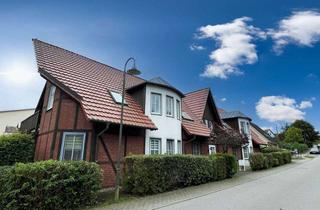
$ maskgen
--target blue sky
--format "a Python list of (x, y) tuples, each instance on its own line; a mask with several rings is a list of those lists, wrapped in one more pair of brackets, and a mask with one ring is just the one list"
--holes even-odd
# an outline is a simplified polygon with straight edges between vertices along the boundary
[(319, 1), (226, 1), (89, 1), (34, 1), (12, 1), (2, 2), (0, 9), (0, 100), (0, 110), (35, 107), (41, 92), (44, 82), (37, 73), (31, 38), (36, 38), (82, 54), (115, 67), (122, 68), (126, 59), (132, 55), (136, 58), (138, 67), (143, 71), (143, 77), (148, 79), (160, 75), (173, 85), (185, 92), (205, 87), (211, 87), (218, 106), (227, 110), (239, 110), (253, 118), (256, 123), (263, 127), (276, 127), (300, 118), (308, 120), (320, 129), (319, 115), (320, 85), (320, 64), (319, 60), (320, 50), (320, 28)]

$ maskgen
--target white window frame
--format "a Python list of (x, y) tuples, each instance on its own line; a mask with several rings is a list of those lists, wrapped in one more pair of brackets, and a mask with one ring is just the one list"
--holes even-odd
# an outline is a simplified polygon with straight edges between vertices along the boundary
[[(174, 117), (174, 97), (167, 95), (166, 96), (166, 116), (169, 117)], [(171, 102), (171, 108), (170, 106), (171, 110), (171, 114), (168, 114), (168, 110), (169, 106), (168, 103), (168, 99), (171, 100), (172, 104)]]
[[(243, 155), (243, 159), (249, 159), (249, 153), (250, 155), (249, 146), (247, 145), (245, 146), (243, 146), (242, 149)], [(247, 150), (247, 153), (244, 151)], [(247, 158), (246, 155), (245, 154), (247, 154)]]
[[(161, 154), (162, 150), (162, 139), (160, 138), (154, 137), (150, 137), (149, 140), (149, 154), (152, 155), (157, 155)], [(158, 154), (151, 154), (153, 153), (151, 152), (156, 150), (152, 150), (151, 147), (151, 141), (153, 140), (158, 140), (159, 142), (159, 150)]]
[[(250, 125), (248, 121), (246, 120), (239, 120), (239, 125), (240, 133), (245, 135), (250, 136)], [(242, 123), (244, 123), (244, 130), (242, 130)]]
[[(168, 138), (167, 140), (166, 138), (166, 152), (167, 154), (175, 154), (175, 143), (174, 139), (172, 139)], [(169, 153), (168, 148), (168, 142), (171, 142), (172, 144), (172, 151)]]
[(176, 100), (176, 111), (177, 119), (180, 120), (181, 120), (181, 101), (180, 100)]
[[(151, 92), (150, 97), (150, 110), (151, 114), (156, 115), (162, 115), (162, 94), (153, 92)], [(159, 112), (153, 112), (152, 110), (153, 102), (152, 98), (154, 98), (151, 96), (156, 95), (160, 97)]]
[[(117, 104), (121, 104), (122, 102), (122, 93), (117, 92), (113, 91), (109, 91), (110, 94), (113, 99)], [(124, 105), (127, 105), (127, 103), (125, 99), (124, 100)]]
[[(181, 140), (177, 140), (177, 154), (182, 154), (183, 153), (182, 142)], [(179, 145), (180, 142), (180, 147)]]
[[(63, 132), (62, 145), (61, 144), (60, 156), (60, 160), (64, 160), (64, 153), (65, 141), (65, 137), (68, 135), (83, 135), (83, 142), (82, 149), (81, 160), (83, 160), (84, 156), (85, 145), (86, 141), (86, 133), (84, 132)], [(71, 161), (73, 158), (73, 154), (71, 157)]]
[(57, 86), (51, 85), (49, 91), (48, 99), (47, 104), (47, 106), (46, 110), (48, 111), (52, 109), (53, 107), (55, 95), (56, 87)]
[(209, 155), (214, 154), (216, 154), (216, 146), (214, 145), (208, 145)]

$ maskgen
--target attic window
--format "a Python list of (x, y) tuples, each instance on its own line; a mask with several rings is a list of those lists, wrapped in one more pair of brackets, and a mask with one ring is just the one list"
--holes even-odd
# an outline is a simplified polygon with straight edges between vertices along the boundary
[(193, 121), (193, 120), (186, 112), (182, 112), (182, 118), (188, 120)]
[[(109, 91), (111, 96), (112, 96), (113, 100), (117, 103), (120, 104), (122, 103), (122, 94), (112, 91)], [(127, 105), (126, 99), (125, 101), (124, 99), (124, 104)]]

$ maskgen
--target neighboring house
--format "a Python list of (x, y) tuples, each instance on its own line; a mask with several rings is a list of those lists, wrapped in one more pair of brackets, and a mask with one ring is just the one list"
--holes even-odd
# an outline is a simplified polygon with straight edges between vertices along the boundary
[(238, 111), (230, 111), (230, 112), (219, 109), (220, 115), (222, 120), (235, 130), (246, 136), (248, 140), (248, 143), (242, 146), (241, 157), (240, 159), (239, 157), (239, 166), (243, 168), (245, 171), (245, 167), (251, 166), (250, 165), (249, 160), (249, 156), (253, 151), (253, 147), (251, 131), (250, 127), (251, 118), (243, 114), (242, 112)]
[[(104, 186), (113, 186), (115, 182), (115, 161), (117, 156), (118, 138), (120, 118), (121, 90), (123, 72), (119, 70), (72, 52), (38, 40), (33, 40), (35, 48), (38, 70), (41, 76), (47, 81), (42, 93), (34, 115), (26, 120), (24, 130), (29, 131), (35, 130), (36, 140), (35, 160), (57, 159), (62, 160), (81, 160), (94, 161), (101, 165), (104, 175)], [(210, 136), (214, 123), (222, 127), (222, 123), (210, 89), (204, 89), (185, 94), (180, 91), (161, 78), (146, 80), (135, 76), (127, 75), (126, 91), (124, 113), (124, 132), (121, 153), (122, 157), (131, 154), (208, 154), (216, 151), (215, 145), (210, 144)]]
[(272, 137), (265, 131), (262, 129), (257, 125), (251, 122), (250, 130), (251, 132), (253, 146), (254, 152), (261, 152), (262, 149), (271, 145), (274, 145), (274, 142), (272, 141)]
[(26, 118), (34, 114), (35, 109), (20, 109), (18, 110), (12, 110), (0, 111), (0, 135), (3, 134), (7, 134), (17, 132), (21, 122)]

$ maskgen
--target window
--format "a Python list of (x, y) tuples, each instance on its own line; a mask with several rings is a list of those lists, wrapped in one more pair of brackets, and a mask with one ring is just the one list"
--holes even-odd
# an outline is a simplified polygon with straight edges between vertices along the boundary
[(192, 154), (195, 155), (200, 155), (201, 154), (200, 149), (200, 143), (196, 142), (195, 141), (192, 145)]
[(245, 121), (240, 121), (240, 129), (241, 133), (248, 136), (249, 134), (249, 123)]
[(180, 120), (181, 120), (181, 108), (180, 101), (178, 100), (176, 100), (176, 105), (177, 119)]
[(49, 92), (47, 107), (47, 111), (51, 109), (52, 109), (54, 101), (54, 99), (56, 88), (54, 85), (51, 85)]
[(182, 154), (182, 142), (183, 141), (179, 140), (177, 142), (177, 152), (178, 154)]
[(172, 139), (167, 139), (167, 154), (174, 154), (174, 140)]
[(246, 147), (243, 147), (243, 153), (244, 159), (248, 159), (249, 157), (249, 150), (248, 146), (244, 146)]
[(166, 115), (172, 117), (174, 117), (174, 101), (173, 97), (169, 96), (166, 96)]
[(161, 154), (161, 139), (157, 138), (150, 138), (150, 153), (151, 155), (156, 154)]
[(151, 93), (151, 112), (152, 114), (156, 114), (161, 115), (161, 94), (153, 93)]
[(205, 125), (210, 129), (214, 128), (213, 127), (213, 123), (209, 120), (205, 119), (203, 120)]
[(215, 154), (216, 153), (216, 149), (215, 145), (208, 145), (209, 149), (209, 154), (212, 155), (210, 154)]
[[(123, 103), (122, 102), (122, 95), (123, 94), (112, 91), (110, 91), (110, 94), (115, 102), (119, 104)], [(126, 101), (127, 100), (124, 100), (124, 104), (127, 104)]]
[(60, 159), (63, 160), (81, 160), (83, 159), (85, 140), (85, 133), (81, 133), (65, 132), (63, 135), (63, 139), (61, 153)]
[(185, 112), (182, 112), (182, 115), (183, 119), (189, 120), (192, 121), (194, 120)]

